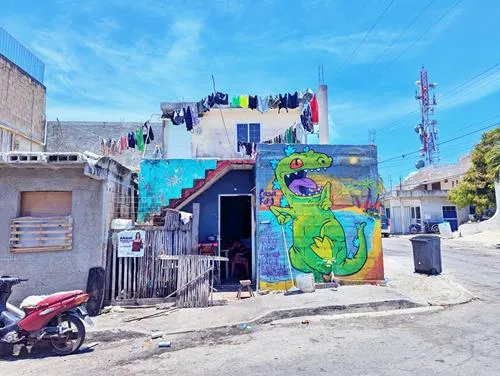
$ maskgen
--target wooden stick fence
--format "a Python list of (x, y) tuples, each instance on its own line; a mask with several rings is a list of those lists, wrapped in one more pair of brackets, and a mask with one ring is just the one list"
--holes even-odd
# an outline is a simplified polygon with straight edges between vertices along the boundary
[(140, 226), (136, 228), (146, 232), (145, 238), (144, 257), (117, 257), (118, 253), (116, 237), (117, 231), (112, 234), (113, 240), (109, 253), (111, 261), (107, 264), (110, 286), (111, 284), (109, 300), (155, 298), (164, 298), (177, 289), (178, 285), (177, 277), (178, 261), (158, 258), (162, 255), (192, 255), (198, 253), (197, 237), (193, 237), (193, 223), (197, 224), (197, 219), (184, 224), (180, 219), (180, 212), (173, 210), (166, 211), (164, 226)]

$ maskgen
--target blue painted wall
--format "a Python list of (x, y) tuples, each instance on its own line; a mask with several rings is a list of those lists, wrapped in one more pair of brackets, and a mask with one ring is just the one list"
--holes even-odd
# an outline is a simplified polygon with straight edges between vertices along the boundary
[(251, 194), (251, 189), (255, 186), (254, 179), (254, 174), (253, 170), (235, 170), (229, 172), (206, 191), (199, 196), (191, 203), (185, 206), (181, 211), (192, 212), (192, 203), (200, 203), (199, 242), (206, 242), (210, 234), (218, 235), (218, 194)]
[(175, 160), (144, 160), (141, 162), (138, 187), (139, 195), (138, 222), (143, 222), (146, 216), (159, 211), (162, 206), (167, 206), (170, 199), (180, 198), (184, 188), (192, 188), (195, 179), (203, 179), (207, 170), (216, 169), (217, 160), (213, 159), (177, 159)]

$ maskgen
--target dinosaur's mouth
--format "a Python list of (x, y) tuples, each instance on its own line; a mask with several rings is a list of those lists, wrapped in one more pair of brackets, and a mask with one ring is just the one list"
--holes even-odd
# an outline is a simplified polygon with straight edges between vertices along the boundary
[(298, 196), (311, 196), (320, 194), (320, 190), (321, 191), (315, 181), (307, 177), (307, 170), (303, 170), (294, 172), (284, 176), (285, 183), (289, 190), (294, 194)]

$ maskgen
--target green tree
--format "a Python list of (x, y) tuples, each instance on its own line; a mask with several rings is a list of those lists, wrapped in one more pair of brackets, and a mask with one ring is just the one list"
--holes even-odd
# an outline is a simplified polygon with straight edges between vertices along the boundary
[(495, 206), (494, 180), (499, 178), (500, 172), (500, 127), (483, 134), (481, 140), (473, 150), (471, 158), (472, 163), (469, 169), (458, 186), (449, 192), (449, 199), (456, 204), (460, 209), (470, 205), (475, 205), (477, 213), (480, 215), (487, 209)]

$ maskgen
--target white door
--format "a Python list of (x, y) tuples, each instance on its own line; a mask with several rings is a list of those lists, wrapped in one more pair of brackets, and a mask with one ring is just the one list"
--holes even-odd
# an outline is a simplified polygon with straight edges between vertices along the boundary
[(392, 214), (393, 214), (391, 218), (391, 232), (394, 233), (401, 233), (401, 218), (400, 214), (401, 212), (400, 207), (394, 206), (396, 207), (392, 207)]

